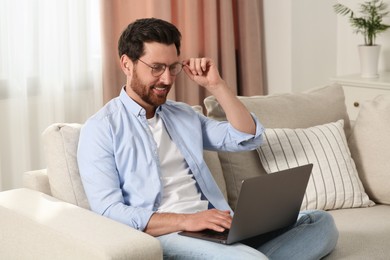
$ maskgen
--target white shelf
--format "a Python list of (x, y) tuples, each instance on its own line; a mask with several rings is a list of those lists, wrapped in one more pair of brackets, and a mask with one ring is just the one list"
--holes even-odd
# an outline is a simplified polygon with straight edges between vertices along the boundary
[(345, 97), (345, 101), (347, 109), (348, 114), (351, 120), (355, 120), (357, 118), (359, 111), (364, 103), (373, 99), (377, 96), (383, 94), (390, 94), (390, 72), (381, 72), (378, 78), (363, 78), (358, 74), (347, 75), (334, 77), (330, 79), (333, 83), (336, 83), (343, 86)]
[(384, 72), (379, 73), (379, 77), (375, 78), (363, 78), (358, 74), (354, 74), (348, 75), (338, 76), (331, 78), (331, 81), (343, 85), (353, 86), (365, 88), (377, 88), (390, 89), (390, 71), (386, 71)]

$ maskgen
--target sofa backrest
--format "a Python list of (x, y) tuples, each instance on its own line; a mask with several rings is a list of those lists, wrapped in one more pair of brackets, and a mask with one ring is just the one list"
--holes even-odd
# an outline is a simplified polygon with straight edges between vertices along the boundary
[[(287, 93), (262, 96), (239, 97), (247, 108), (256, 115), (265, 128), (305, 128), (328, 123), (334, 122), (340, 119), (344, 119), (344, 130), (347, 138), (351, 132), (350, 121), (346, 110), (344, 93), (342, 87), (338, 85), (332, 85), (319, 88), (313, 89), (308, 92), (296, 94)], [(242, 181), (247, 178), (258, 176), (266, 173), (262, 165), (257, 151), (251, 151), (249, 152), (230, 153), (222, 152), (218, 153), (220, 161), (225, 178), (229, 204), (234, 209), (237, 201)], [(219, 120), (226, 120), (225, 114), (215, 97), (209, 96), (203, 101), (207, 110), (207, 116)]]
[[(317, 89), (307, 93), (270, 95), (266, 96), (240, 97), (241, 101), (256, 115), (265, 127), (287, 127), (291, 128), (308, 127), (344, 119), (345, 123), (345, 132), (348, 137), (351, 131), (349, 119), (346, 111), (343, 91), (340, 86), (329, 86)], [(43, 133), (43, 140), (47, 166), (47, 174), (49, 179), (51, 192), (53, 196), (64, 201), (89, 209), (88, 201), (84, 191), (78, 169), (76, 156), (81, 124), (70, 124), (60, 123), (49, 126)], [(257, 152), (253, 151), (236, 153), (205, 151), (205, 159), (217, 183), (234, 210), (242, 180), (265, 173)], [(213, 96), (205, 99), (208, 116), (220, 120), (226, 119), (223, 111)]]

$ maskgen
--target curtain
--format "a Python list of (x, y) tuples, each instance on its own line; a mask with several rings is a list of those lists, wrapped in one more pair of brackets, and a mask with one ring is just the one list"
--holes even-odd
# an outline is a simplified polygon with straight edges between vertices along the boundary
[[(237, 95), (259, 95), (264, 93), (263, 61), (262, 16), (262, 0), (145, 0), (141, 1), (135, 0), (101, 0), (102, 6), (103, 38), (102, 42), (103, 56), (103, 90), (104, 102), (108, 101), (119, 94), (120, 89), (125, 83), (125, 78), (120, 69), (117, 51), (117, 41), (121, 33), (128, 24), (138, 18), (151, 17), (160, 18), (171, 22), (176, 25), (182, 34), (182, 51), (181, 58), (198, 57), (208, 56), (214, 59), (217, 63), (221, 75)], [(199, 88), (182, 73), (177, 78), (175, 86), (171, 91), (169, 98), (193, 105), (203, 103), (203, 99), (210, 94)]]
[(100, 25), (100, 6), (98, 0), (0, 0), (0, 123), (0, 189), (4, 190), (22, 186), (22, 172), (46, 167), (41, 140), (41, 133), (51, 124), (57, 122), (67, 122), (82, 123), (102, 106), (102, 67)]

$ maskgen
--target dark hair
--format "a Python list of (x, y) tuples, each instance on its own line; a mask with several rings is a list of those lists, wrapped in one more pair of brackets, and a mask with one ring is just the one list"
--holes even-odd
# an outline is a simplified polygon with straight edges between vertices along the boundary
[(172, 24), (163, 20), (154, 18), (147, 18), (143, 19), (139, 19), (128, 25), (121, 35), (118, 42), (118, 52), (120, 57), (125, 53), (133, 62), (140, 58), (144, 53), (144, 42), (156, 42), (166, 44), (168, 45), (175, 44), (177, 52), (177, 55), (180, 55), (180, 47), (181, 35), (178, 29)]

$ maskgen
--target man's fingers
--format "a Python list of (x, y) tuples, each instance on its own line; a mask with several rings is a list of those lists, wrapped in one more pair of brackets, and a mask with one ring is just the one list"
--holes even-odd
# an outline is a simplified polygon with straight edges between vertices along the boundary
[(214, 209), (210, 210), (203, 211), (196, 213), (187, 215), (187, 219), (186, 230), (191, 231), (197, 231), (207, 229), (211, 229), (222, 233), (225, 229), (229, 229), (231, 225), (232, 218), (229, 211), (222, 211)]
[(225, 211), (213, 210), (209, 213), (212, 213), (213, 215), (210, 219), (210, 221), (219, 226), (225, 228), (230, 228), (232, 220), (232, 218), (229, 211)]
[(207, 70), (208, 63), (208, 59), (206, 58), (190, 58), (190, 59), (183, 61), (183, 63), (182, 64), (189, 69), (194, 76), (202, 76)]
[(202, 58), (200, 62), (201, 62), (201, 65), (202, 71), (206, 71), (207, 69), (207, 64), (208, 60), (206, 58)]

